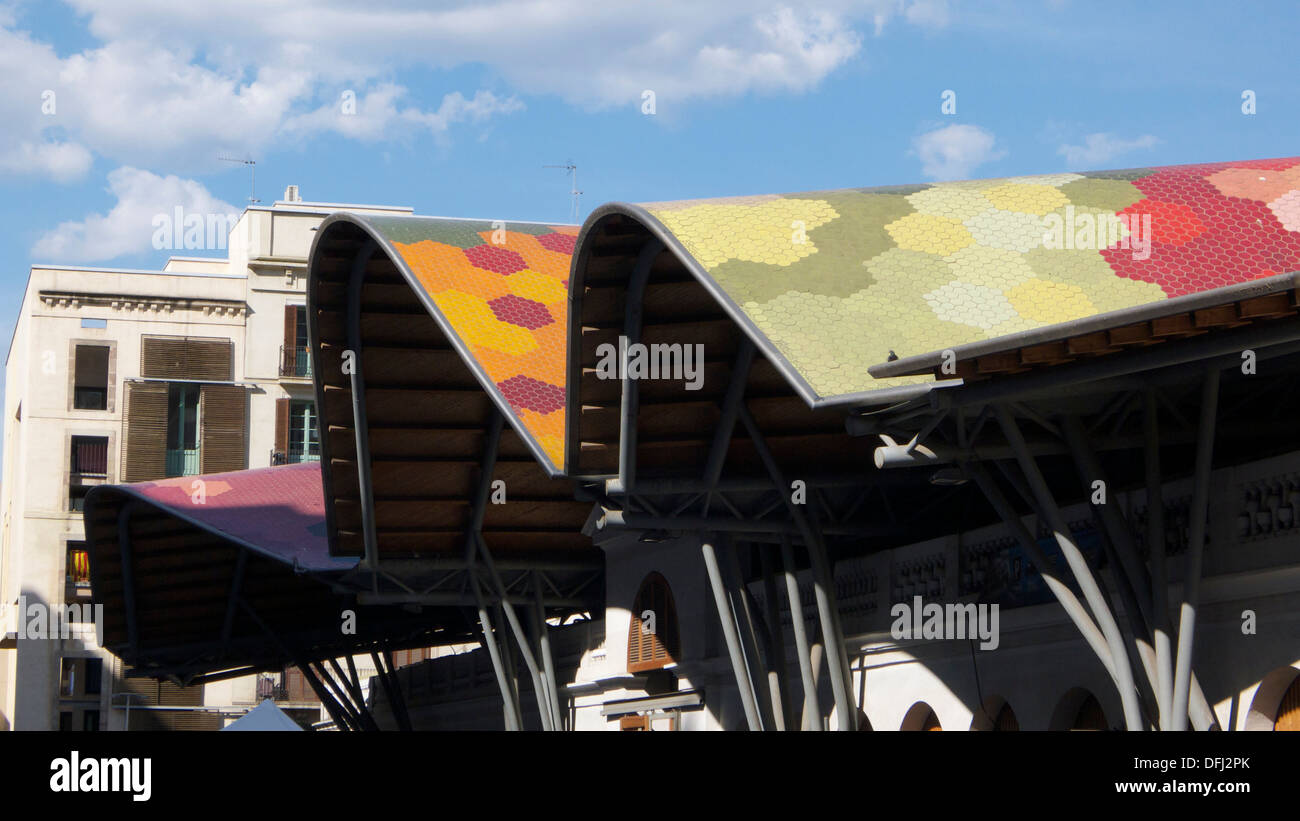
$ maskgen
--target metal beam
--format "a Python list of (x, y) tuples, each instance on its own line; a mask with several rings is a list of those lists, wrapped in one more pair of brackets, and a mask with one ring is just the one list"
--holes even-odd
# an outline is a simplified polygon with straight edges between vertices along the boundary
[(728, 539), (723, 541), (722, 571), (733, 613), (736, 619), (750, 687), (755, 696), (763, 730), (776, 729), (774, 712), (767, 688), (761, 684), (766, 678), (759, 649), (754, 617), (743, 576), (740, 571), (737, 553), (738, 548), (734, 541)]
[(1159, 729), (1170, 730), (1169, 720), (1172, 704), (1173, 676), (1173, 660), (1171, 644), (1172, 626), (1169, 619), (1167, 578), (1165, 567), (1165, 554), (1166, 544), (1164, 522), (1163, 483), (1160, 458), (1158, 399), (1154, 388), (1150, 387), (1144, 392), (1144, 473), (1146, 493), (1146, 530), (1151, 580), (1155, 661), (1157, 675), (1156, 694), (1160, 715)]
[(740, 638), (713, 544), (713, 537), (706, 535), (701, 541), (701, 549), (732, 666), (739, 695), (749, 731), (762, 731), (755, 692), (752, 687), (741, 648)]
[(353, 353), (352, 372), (350, 376), (350, 388), (356, 451), (356, 462), (363, 529), (364, 559), (366, 568), (375, 569), (378, 565), (377, 541), (365, 393), (360, 320), (361, 310), (361, 295), (365, 277), (365, 270), (378, 245), (372, 237), (365, 244), (354, 259), (349, 272), (347, 299), (348, 308), (346, 334), (348, 349)]
[(754, 447), (803, 537), (811, 560), (816, 598), (823, 637), (827, 644), (827, 657), (838, 716), (838, 725), (840, 730), (856, 730), (856, 707), (851, 700), (850, 674), (835, 594), (832, 568), (821, 536), (798, 505), (794, 504), (788, 484), (767, 444), (761, 430), (746, 406), (742, 404), (738, 412)]
[(1126, 727), (1131, 730), (1141, 730), (1143, 725), (1130, 663), (1115, 619), (1085, 558), (1073, 540), (1071, 532), (1061, 513), (1051, 492), (1034, 459), (1029, 453), (1018, 426), (1005, 407), (998, 405), (994, 410), (1006, 437), (1016, 451), (1018, 461), (1037, 503), (1054, 532), (1058, 545), (1097, 621), (1110, 651), (1116, 682), (1124, 709)]
[(480, 634), (482, 643), (489, 655), (503, 700), (504, 722), (507, 731), (515, 731), (523, 729), (518, 708), (502, 657), (502, 648), (498, 645), (488, 608), (476, 573), (471, 573), (471, 585), (476, 600)]
[(560, 708), (557, 678), (543, 602), (543, 588), (541, 574), (534, 572), (533, 577), (535, 593), (534, 610), (538, 633), (538, 642), (542, 658), (544, 678), (547, 688), (547, 693), (552, 714), (552, 724), (556, 730), (564, 730), (563, 715)]
[(765, 610), (764, 621), (767, 629), (769, 654), (767, 666), (768, 681), (774, 715), (780, 730), (791, 729), (789, 691), (785, 653), (784, 633), (780, 620), (775, 565), (771, 548), (762, 548), (760, 552), (760, 565), (763, 581)]
[(513, 634), (531, 678), (544, 730), (553, 730), (552, 716), (548, 704), (540, 669), (523, 626), (520, 622), (512, 604), (508, 599), (505, 587), (494, 566), (489, 550), (480, 532), (477, 538), (480, 554), (495, 586), (500, 605)]
[(1201, 406), (1193, 479), (1193, 494), (1189, 515), (1189, 541), (1183, 587), (1183, 600), (1180, 608), (1179, 627), (1172, 700), (1171, 730), (1183, 730), (1187, 729), (1192, 660), (1194, 647), (1196, 612), (1199, 602), (1199, 592), (1208, 508), (1213, 446), (1219, 390), (1220, 373), (1219, 369), (1209, 368), (1202, 383)]
[[(813, 666), (807, 634), (803, 607), (798, 586), (792, 547), (789, 538), (783, 538), (780, 546), (782, 562), (782, 569), (791, 619), (804, 696), (804, 704), (803, 711), (805, 716), (810, 713), (818, 718), (808, 729), (821, 731), (820, 710), (815, 672)], [(806, 724), (801, 724), (800, 730), (805, 728)]]
[[(621, 387), (618, 488), (626, 493), (632, 490), (636, 472), (637, 431), (636, 420), (639, 402), (639, 383), (628, 374), (627, 347), (619, 351)], [(623, 335), (628, 347), (640, 342), (643, 310), (643, 295), (653, 263), (664, 249), (663, 241), (651, 239), (642, 247), (630, 276), (624, 296), (625, 308)]]

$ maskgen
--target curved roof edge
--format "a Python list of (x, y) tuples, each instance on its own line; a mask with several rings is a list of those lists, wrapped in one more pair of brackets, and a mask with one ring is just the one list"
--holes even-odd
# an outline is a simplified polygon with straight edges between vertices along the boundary
[[(619, 215), (634, 219), (660, 241), (697, 280), (780, 373), (797, 395), (813, 409), (848, 406), (891, 404), (924, 396), (937, 387), (960, 387), (962, 380), (956, 379), (909, 385), (895, 385), (872, 390), (826, 396), (819, 394), (786, 356), (708, 272), (675, 235), (656, 217), (642, 206), (624, 202), (612, 202), (601, 206), (591, 213), (579, 232), (571, 277), (569, 299), (569, 386), (577, 385), (575, 370), (579, 365), (573, 354), (579, 350), (581, 326), (579, 321), (582, 296), (582, 277), (588, 252), (587, 241), (589, 236), (608, 216)], [(569, 391), (569, 419), (574, 419), (576, 394)]]
[[(509, 422), (530, 452), (550, 478), (563, 476), (563, 465), (556, 465), (472, 352), (451, 323), (434, 302), (393, 242), (364, 215), (347, 212), (336, 212), (327, 217), (318, 228), (308, 256), (308, 276), (310, 280), (317, 249), (331, 226), (338, 223), (349, 223), (362, 229), (384, 252), (411, 288), (416, 297), (425, 308), (497, 408)], [(437, 220), (475, 222), (481, 221), (409, 215), (386, 219)], [(315, 340), (315, 324), (314, 311), (309, 308), (308, 315), (311, 338)], [(324, 403), (320, 394), (321, 382), (317, 379), (317, 403)], [(312, 306), (313, 293), (308, 288), (308, 306)], [(522, 221), (510, 221), (522, 224), (541, 224)]]

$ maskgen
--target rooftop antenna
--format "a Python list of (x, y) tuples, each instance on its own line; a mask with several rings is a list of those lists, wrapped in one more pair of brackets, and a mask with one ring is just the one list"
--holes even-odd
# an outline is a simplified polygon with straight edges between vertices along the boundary
[(250, 158), (242, 159), (223, 155), (217, 158), (221, 161), (243, 164), (249, 167), (250, 173), (250, 195), (247, 200), (251, 205), (261, 202), (255, 195), (255, 171), (256, 161)]
[(566, 164), (544, 165), (543, 168), (558, 168), (566, 170), (569, 174), (571, 178), (571, 196), (573, 197), (572, 212), (572, 220), (576, 225), (579, 221), (580, 207), (580, 197), (583, 192), (578, 189), (576, 180), (577, 166), (569, 159)]

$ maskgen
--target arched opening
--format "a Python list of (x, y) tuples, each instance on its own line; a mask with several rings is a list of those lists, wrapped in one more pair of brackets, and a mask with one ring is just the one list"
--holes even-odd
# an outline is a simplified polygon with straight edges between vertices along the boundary
[(1097, 731), (1109, 729), (1109, 725), (1104, 711), (1098, 699), (1091, 692), (1084, 688), (1073, 688), (1062, 697), (1054, 711), (1051, 726), (1053, 730), (1082, 731)]
[(1020, 727), (1018, 719), (1014, 711), (1006, 700), (999, 696), (989, 696), (972, 719), (971, 731), (1019, 731)]
[(1253, 731), (1279, 730), (1284, 731), (1300, 730), (1300, 669), (1289, 665), (1274, 669), (1262, 679), (1255, 691), (1246, 718), (1245, 729)]
[(665, 578), (657, 572), (651, 572), (642, 582), (635, 599), (628, 633), (627, 670), (634, 673), (656, 670), (677, 662), (680, 657), (680, 634), (675, 606), (671, 590)]
[(942, 727), (937, 715), (929, 705), (922, 701), (918, 701), (907, 712), (900, 727), (900, 731), (941, 731)]

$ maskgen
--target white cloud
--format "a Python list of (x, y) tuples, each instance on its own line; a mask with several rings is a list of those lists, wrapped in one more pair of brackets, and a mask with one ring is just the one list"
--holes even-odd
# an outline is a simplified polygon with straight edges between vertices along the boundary
[(1153, 135), (1144, 135), (1131, 139), (1120, 138), (1111, 133), (1093, 133), (1085, 136), (1083, 145), (1061, 144), (1057, 153), (1065, 157), (1069, 168), (1083, 170), (1096, 168), (1123, 154), (1136, 150), (1153, 147), (1161, 141)]
[[(109, 190), (118, 202), (105, 214), (91, 214), (81, 221), (64, 222), (38, 239), (31, 251), (32, 256), (42, 261), (86, 263), (109, 260), (128, 254), (152, 250), (159, 226), (166, 224), (168, 237), (174, 236), (171, 229), (178, 208), (183, 216), (197, 215), (205, 225), (219, 224), (239, 214), (240, 210), (214, 197), (198, 182), (173, 176), (164, 177), (132, 167), (121, 167), (108, 174)], [(224, 243), (226, 238), (222, 233), (217, 241)]]
[(406, 88), (386, 82), (363, 94), (347, 98), (342, 93), (337, 101), (305, 114), (292, 116), (283, 125), (286, 132), (312, 133), (331, 131), (365, 142), (373, 142), (408, 135), (416, 131), (424, 131), (440, 138), (444, 137), (453, 125), (465, 122), (479, 124), (498, 114), (512, 113), (523, 109), (523, 103), (514, 97), (499, 97), (489, 91), (481, 90), (468, 100), (459, 91), (445, 95), (436, 110), (424, 111), (412, 106), (399, 108), (398, 101), (407, 96)]
[[(476, 128), (523, 107), (515, 95), (549, 94), (586, 109), (639, 106), (643, 90), (654, 90), (660, 111), (687, 102), (753, 93), (799, 93), (813, 87), (862, 52), (862, 28), (881, 29), (893, 21), (929, 28), (946, 26), (950, 14), (945, 0), (713, 0), (679, 0), (594, 4), (581, 0), (448, 0), (437, 4), (400, 0), (356, 4), (350, 0), (299, 0), (290, 6), (247, 0), (178, 4), (171, 0), (68, 0), (100, 45), (66, 56), (15, 26), (14, 14), (0, 11), (0, 175), (24, 168), (68, 180), (86, 172), (88, 155), (135, 167), (164, 167), (190, 173), (215, 170), (218, 154), (258, 154), (282, 137), (306, 138), (319, 129), (367, 142), (424, 132), (446, 139), (452, 128)], [(393, 80), (397, 72), (441, 71), (478, 67), (500, 88), (441, 92), (435, 101), (416, 99)], [(340, 94), (349, 88), (358, 96), (358, 115), (350, 121), (335, 115)], [(57, 113), (41, 113), (41, 94), (48, 89), (57, 93)]]
[(47, 176), (59, 182), (72, 182), (84, 176), (93, 163), (93, 156), (83, 145), (71, 142), (46, 141), (34, 143), (24, 142), (0, 150), (0, 172), (16, 175), (29, 174)]
[(997, 147), (994, 133), (974, 125), (954, 124), (924, 133), (913, 139), (910, 154), (918, 157), (922, 164), (922, 173), (927, 177), (938, 180), (967, 179), (978, 166), (1005, 157), (1007, 152)]

